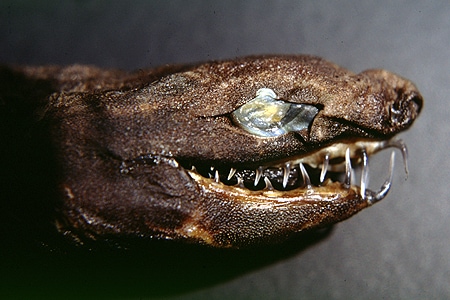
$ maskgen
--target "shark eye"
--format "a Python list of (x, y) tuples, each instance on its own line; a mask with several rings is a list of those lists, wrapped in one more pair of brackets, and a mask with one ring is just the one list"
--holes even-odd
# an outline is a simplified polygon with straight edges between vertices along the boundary
[(232, 114), (234, 122), (248, 132), (261, 137), (276, 137), (292, 131), (298, 131), (307, 129), (319, 111), (318, 108), (312, 105), (291, 103), (281, 100), (276, 99), (276, 94), (272, 89), (262, 88), (257, 91), (255, 98), (235, 110)]

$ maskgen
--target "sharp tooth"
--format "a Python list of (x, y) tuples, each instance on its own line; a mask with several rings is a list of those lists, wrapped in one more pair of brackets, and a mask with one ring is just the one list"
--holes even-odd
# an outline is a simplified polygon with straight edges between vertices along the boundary
[(236, 169), (234, 168), (230, 168), (230, 171), (228, 175), (227, 180), (229, 180), (233, 177), (236, 172)]
[(394, 165), (395, 153), (394, 150), (391, 154), (388, 177), (378, 192), (372, 193), (368, 199), (369, 204), (373, 204), (383, 199), (388, 193), (390, 189), (392, 184), (393, 173)]
[(398, 144), (401, 146), (397, 148), (401, 150), (403, 160), (404, 168), (406, 176), (405, 180), (408, 178), (409, 172), (407, 158), (408, 160), (408, 152), (406, 144), (402, 143), (404, 142), (400, 140), (399, 139)]
[(360, 192), (362, 199), (365, 199), (365, 195), (366, 187), (368, 186), (369, 182), (369, 173), (368, 156), (365, 149), (362, 149), (362, 168), (361, 175)]
[(302, 174), (303, 180), (305, 185), (308, 189), (312, 187), (311, 184), (310, 178), (305, 168), (302, 163), (299, 163), (299, 166)]
[(350, 148), (348, 148), (346, 149), (345, 158), (345, 173), (344, 186), (348, 188), (351, 184), (351, 180), (352, 168), (350, 158)]
[(198, 173), (197, 172), (196, 167), (193, 165), (191, 167), (191, 171)]
[[(407, 148), (403, 148), (406, 150), (404, 151), (402, 150), (403, 161), (404, 165), (405, 174), (406, 174), (405, 180), (407, 179), (409, 174), (407, 158), (408, 158), (407, 149)], [(404, 146), (406, 147), (406, 145)]]
[(329, 153), (326, 153), (324, 159), (322, 166), (322, 168), (320, 176), (320, 183), (323, 183), (326, 175), (329, 163), (329, 157), (330, 157)]
[(263, 169), (262, 167), (258, 167), (258, 169), (256, 169), (255, 179), (254, 182), (254, 186), (257, 186), (261, 177), (263, 173)]
[(237, 177), (237, 185), (241, 188), (245, 188), (244, 181), (242, 177)]
[(291, 167), (290, 163), (286, 163), (283, 168), (283, 188), (286, 188), (288, 181), (291, 168)]
[(214, 167), (211, 166), (210, 169), (209, 173), (208, 171), (208, 176), (210, 179), (214, 178)]
[(270, 191), (274, 189), (270, 181), (267, 177), (264, 177), (264, 181), (266, 185), (265, 189), (267, 190), (271, 190)]
[(403, 160), (404, 168), (406, 176), (405, 181), (408, 177), (409, 172), (408, 167), (408, 161), (407, 163), (408, 156), (408, 152), (406, 144), (401, 140), (392, 140), (387, 143), (387, 146), (395, 147), (401, 151)]
[(215, 172), (214, 179), (216, 183), (219, 183), (220, 182), (220, 178), (218, 170), (215, 170)]

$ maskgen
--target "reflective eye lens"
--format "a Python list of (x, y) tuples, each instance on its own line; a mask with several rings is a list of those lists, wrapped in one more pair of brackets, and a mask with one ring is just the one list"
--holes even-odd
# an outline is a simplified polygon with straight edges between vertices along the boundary
[(315, 106), (303, 104), (295, 104), (276, 99), (276, 95), (272, 89), (264, 88), (257, 91), (255, 98), (240, 107), (232, 113), (234, 121), (245, 130), (255, 135), (263, 137), (275, 137), (293, 131), (299, 131), (307, 128), (319, 111)]

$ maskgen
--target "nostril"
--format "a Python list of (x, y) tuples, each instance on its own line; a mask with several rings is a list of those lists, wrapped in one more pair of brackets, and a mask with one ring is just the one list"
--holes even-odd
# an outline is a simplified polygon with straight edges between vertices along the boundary
[(415, 90), (407, 89), (403, 88), (396, 88), (395, 91), (397, 94), (397, 101), (390, 107), (395, 111), (399, 112), (405, 109), (409, 110), (416, 113), (416, 115), (420, 113), (423, 105), (423, 97)]
[(390, 122), (392, 126), (404, 126), (412, 123), (414, 119), (418, 116), (422, 108), (423, 104), (423, 100), (422, 96), (418, 93), (414, 92), (407, 94), (402, 90), (397, 91), (398, 99), (389, 106), (389, 110)]
[(419, 114), (422, 108), (423, 104), (423, 99), (421, 95), (415, 94), (413, 95), (412, 95), (410, 99), (410, 103), (412, 103), (414, 107), (417, 114)]

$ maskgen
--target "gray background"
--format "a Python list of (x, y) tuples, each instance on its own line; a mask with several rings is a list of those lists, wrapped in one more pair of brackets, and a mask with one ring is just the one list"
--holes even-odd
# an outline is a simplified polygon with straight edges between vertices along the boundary
[[(64, 284), (49, 275), (39, 282), (46, 267), (10, 289), (27, 289), (35, 295), (47, 295), (66, 289), (67, 294), (97, 297), (101, 295), (122, 298), (151, 298), (155, 296), (173, 299), (384, 299), (450, 299), (450, 225), (448, 137), (449, 128), (447, 99), (450, 92), (450, 5), (442, 1), (332, 1), (102, 1), (16, 1), (0, 1), (0, 63), (41, 64), (66, 64), (79, 63), (133, 70), (169, 63), (183, 63), (264, 53), (304, 53), (322, 56), (356, 72), (369, 68), (385, 68), (409, 78), (417, 84), (426, 101), (422, 114), (411, 130), (401, 136), (410, 148), (410, 176), (405, 182), (398, 159), (393, 190), (385, 200), (337, 226), (328, 237), (304, 249), (277, 254), (278, 248), (273, 248), (274, 255), (269, 260), (246, 265), (246, 261), (227, 269), (227, 276), (221, 276), (221, 266), (212, 268), (196, 282), (195, 277), (203, 271), (205, 265), (194, 265), (187, 281), (193, 284), (183, 284), (180, 278), (171, 282), (170, 275), (164, 288), (136, 264), (133, 270), (102, 272), (100, 265), (95, 275), (80, 272)], [(372, 160), (374, 187), (378, 177), (384, 177), (387, 170), (387, 159)], [(258, 257), (260, 251), (254, 251), (246, 260)], [(139, 273), (131, 283), (118, 277), (128, 278)], [(175, 274), (184, 272), (169, 264)], [(111, 263), (109, 271), (116, 267)], [(208, 276), (214, 280), (204, 280)]]

